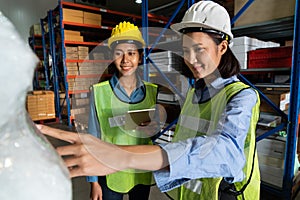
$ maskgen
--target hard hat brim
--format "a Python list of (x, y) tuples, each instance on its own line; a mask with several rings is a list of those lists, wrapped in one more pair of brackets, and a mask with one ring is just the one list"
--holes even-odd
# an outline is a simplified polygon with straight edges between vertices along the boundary
[[(209, 26), (205, 24), (197, 22), (190, 22), (192, 21), (188, 22), (188, 21), (186, 22), (182, 22), (174, 24), (171, 25), (170, 28), (175, 31), (180, 32), (182, 29), (194, 27), (203, 27), (203, 28), (216, 30), (221, 32), (223, 31), (215, 27)], [(231, 34), (229, 34), (230, 39), (233, 39), (233, 35)]]

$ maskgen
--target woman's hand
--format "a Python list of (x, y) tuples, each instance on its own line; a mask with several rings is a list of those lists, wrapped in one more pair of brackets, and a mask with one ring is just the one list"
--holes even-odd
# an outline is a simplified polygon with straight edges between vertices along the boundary
[(97, 182), (91, 182), (91, 191), (90, 196), (91, 200), (102, 200), (102, 189), (99, 183)]
[(70, 145), (57, 147), (56, 149), (59, 155), (63, 156), (65, 163), (69, 170), (71, 177), (84, 176), (102, 176), (122, 170), (130, 168), (131, 169), (151, 170), (152, 171), (163, 168), (169, 164), (168, 161), (167, 155), (158, 145), (131, 145), (119, 146), (104, 142), (97, 138), (89, 134), (81, 134), (53, 128), (41, 125), (37, 125), (37, 127), (43, 134), (62, 140), (72, 143)]
[(114, 145), (104, 142), (93, 136), (89, 134), (82, 134), (71, 132), (61, 130), (42, 125), (36, 125), (39, 130), (44, 134), (71, 143), (70, 145), (57, 147), (56, 149), (59, 155), (63, 156), (64, 161), (69, 170), (71, 177), (84, 176), (101, 176), (105, 175), (124, 169), (122, 159), (122, 155), (125, 158), (126, 153), (118, 147)]

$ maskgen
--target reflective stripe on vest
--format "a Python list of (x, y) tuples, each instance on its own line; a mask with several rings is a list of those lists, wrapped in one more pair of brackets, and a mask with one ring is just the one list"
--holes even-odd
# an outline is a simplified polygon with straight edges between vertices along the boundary
[(191, 130), (204, 133), (205, 132), (211, 132), (212, 127), (213, 123), (212, 121), (204, 119), (200, 119), (196, 117), (188, 116), (184, 115), (180, 115), (179, 125), (186, 128), (191, 129)]
[(183, 184), (184, 187), (190, 190), (195, 193), (199, 194), (200, 196), (202, 187), (202, 182), (200, 180), (194, 179), (195, 180), (191, 180)]
[(122, 115), (118, 116), (110, 117), (108, 118), (110, 127), (113, 128), (111, 127), (116, 127), (125, 125), (125, 115)]

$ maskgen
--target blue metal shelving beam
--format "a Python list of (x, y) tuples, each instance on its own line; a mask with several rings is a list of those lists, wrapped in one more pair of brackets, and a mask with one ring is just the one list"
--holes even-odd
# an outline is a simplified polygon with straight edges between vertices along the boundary
[(143, 77), (145, 81), (149, 81), (149, 70), (147, 56), (149, 53), (148, 47), (149, 43), (149, 39), (148, 26), (149, 26), (148, 21), (148, 0), (143, 0), (142, 3), (142, 31), (143, 37), (145, 41), (146, 46), (145, 47), (143, 50), (144, 54), (143, 59), (143, 67), (144, 65), (143, 73)]
[(286, 127), (286, 123), (281, 123), (281, 124), (271, 130), (266, 132), (260, 136), (259, 135), (256, 139), (257, 142), (267, 137), (272, 135), (281, 130), (285, 127)]
[(287, 130), (286, 155), (285, 162), (285, 166), (283, 178), (283, 190), (286, 191), (284, 196), (290, 200), (293, 184), (294, 170), (295, 160), (295, 156), (297, 144), (296, 145), (297, 139), (297, 134), (299, 126), (299, 106), (300, 92), (299, 88), (300, 84), (300, 78), (299, 80), (300, 72), (300, 25), (299, 26), (300, 21), (299, 14), (300, 10), (299, 6), (299, 0), (296, 0), (295, 10), (294, 25), (294, 30), (293, 53), (293, 59), (291, 73), (290, 101), (289, 110)]
[[(64, 77), (65, 95), (65, 99), (67, 107), (67, 116), (68, 126), (72, 127), (71, 114), (71, 104), (69, 94), (69, 90), (67, 77), (68, 73), (67, 74), (66, 57), (66, 53), (64, 41), (65, 41), (64, 32), (63, 17), (63, 10), (61, 1), (59, 0), (58, 11), (59, 9), (59, 22), (61, 41), (61, 48), (62, 60)], [(62, 105), (64, 104), (64, 100), (62, 103), (63, 103)]]
[(55, 45), (55, 36), (53, 22), (53, 13), (51, 9), (49, 12), (48, 10), (48, 19), (49, 33), (50, 47), (52, 58), (52, 64), (53, 82), (53, 87), (55, 95), (55, 101), (56, 117), (58, 117), (60, 121), (61, 119), (60, 105), (59, 90), (58, 73), (57, 69), (58, 71), (57, 63)]
[(44, 22), (47, 18), (47, 17), (44, 19), (40, 19), (41, 30), (42, 34), (42, 39), (43, 55), (43, 64), (45, 76), (45, 80), (46, 84), (45, 89), (48, 90), (50, 89), (49, 79), (48, 70), (48, 62), (46, 43), (45, 39), (45, 35)]

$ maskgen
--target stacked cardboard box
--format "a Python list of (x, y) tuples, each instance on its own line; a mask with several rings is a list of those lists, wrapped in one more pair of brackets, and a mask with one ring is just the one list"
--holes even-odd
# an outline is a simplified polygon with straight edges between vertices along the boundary
[(254, 50), (261, 48), (276, 47), (280, 45), (279, 43), (269, 42), (262, 41), (255, 38), (252, 38), (244, 36), (242, 37), (238, 37), (233, 39), (232, 44), (233, 42), (233, 46), (231, 48), (232, 51), (240, 63), (241, 67), (241, 69), (247, 69), (248, 63), (248, 53), (249, 51)]
[(77, 62), (68, 62), (66, 63), (67, 71), (68, 75), (77, 75), (79, 74), (78, 69), (78, 67)]
[(88, 12), (83, 12), (83, 22), (84, 24), (95, 25), (101, 26), (101, 15), (99, 14)]
[(80, 63), (79, 66), (79, 73), (80, 75), (95, 74), (103, 74), (105, 71), (107, 67), (107, 63), (95, 62), (96, 63), (89, 62), (91, 63), (85, 62), (84, 63)]
[(101, 77), (97, 77), (95, 78), (76, 78), (68, 79), (68, 83), (69, 91), (85, 90), (89, 90), (92, 85), (98, 83), (100, 78)]
[(27, 100), (26, 104), (27, 110), (33, 121), (38, 120), (42, 120), (51, 119), (55, 118), (55, 111), (54, 96), (54, 92), (52, 91), (32, 91), (27, 94)]
[(64, 30), (64, 40), (69, 41), (73, 41), (82, 42), (84, 41), (83, 39), (83, 35), (82, 37), (80, 31)]
[(79, 10), (64, 8), (63, 9), (63, 20), (66, 21), (76, 23), (81, 23), (82, 25), (83, 21), (83, 11)]
[(89, 58), (89, 48), (85, 46), (79, 46), (77, 47), (78, 51), (78, 56), (79, 60), (88, 60)]

